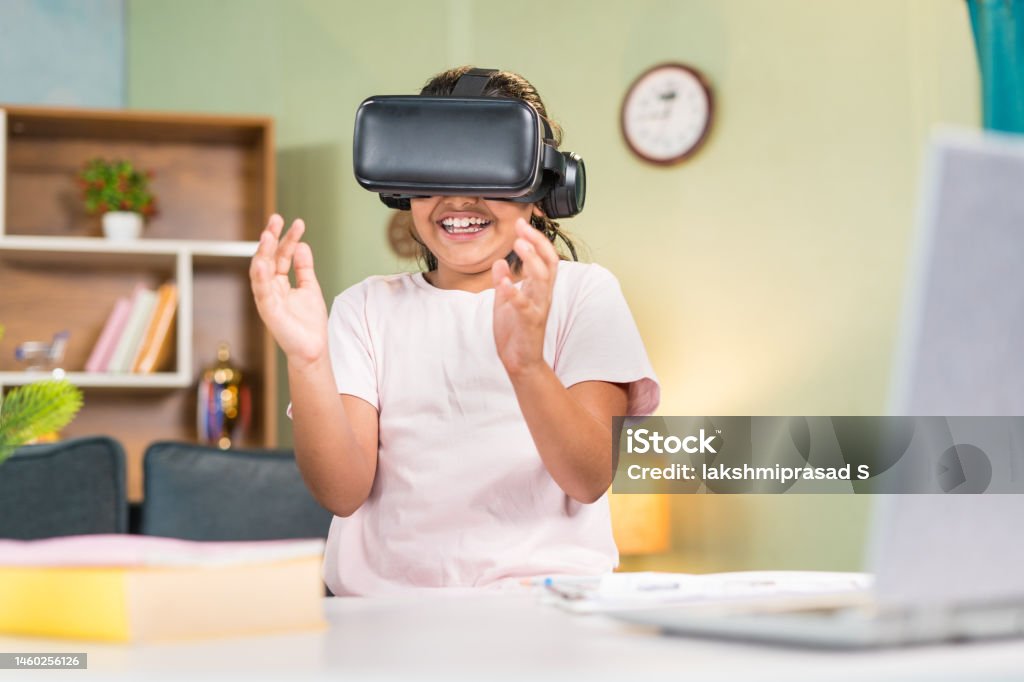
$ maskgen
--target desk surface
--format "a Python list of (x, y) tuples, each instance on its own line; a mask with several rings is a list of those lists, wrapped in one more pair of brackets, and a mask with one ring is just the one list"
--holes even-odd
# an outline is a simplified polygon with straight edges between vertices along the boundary
[(334, 681), (442, 679), (447, 680), (617, 680), (757, 680), (970, 679), (1024, 679), (1024, 639), (966, 645), (934, 646), (867, 652), (828, 652), (663, 636), (649, 629), (622, 624), (601, 616), (574, 615), (536, 602), (534, 594), (414, 598), (341, 598), (324, 600), (329, 630), (276, 636), (237, 638), (157, 645), (102, 645), (0, 636), (0, 652), (89, 652), (89, 671), (33, 671), (19, 676), (115, 680), (330, 680)]

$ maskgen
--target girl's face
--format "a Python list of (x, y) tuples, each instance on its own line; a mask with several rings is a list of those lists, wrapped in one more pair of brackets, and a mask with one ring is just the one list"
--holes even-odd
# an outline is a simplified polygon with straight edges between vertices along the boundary
[(478, 197), (436, 196), (411, 200), (411, 213), (414, 226), (420, 240), (437, 257), (438, 269), (432, 283), (443, 288), (461, 288), (469, 282), (484, 283), (479, 288), (474, 284), (469, 285), (476, 291), (491, 287), (490, 267), (496, 260), (503, 259), (511, 252), (516, 237), (515, 224), (520, 217), (529, 221), (532, 214), (541, 215), (540, 210), (533, 204), (485, 199)]

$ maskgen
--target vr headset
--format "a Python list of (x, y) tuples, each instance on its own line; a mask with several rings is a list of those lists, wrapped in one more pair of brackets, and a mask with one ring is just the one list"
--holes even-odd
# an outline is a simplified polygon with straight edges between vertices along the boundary
[(373, 96), (363, 101), (356, 113), (353, 156), (355, 177), (363, 188), (378, 193), (382, 202), (391, 208), (408, 211), (411, 198), (434, 196), (472, 196), (526, 203), (539, 202), (545, 214), (552, 219), (573, 217), (583, 209), (586, 189), (584, 162), (577, 154), (556, 150), (550, 126), (531, 105), (517, 98), (483, 97), (484, 88), (496, 70), (471, 69), (458, 80), (450, 96)]

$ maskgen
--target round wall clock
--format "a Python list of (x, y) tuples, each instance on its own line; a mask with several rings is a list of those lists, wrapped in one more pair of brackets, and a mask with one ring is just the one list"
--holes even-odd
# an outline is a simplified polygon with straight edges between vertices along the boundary
[(675, 62), (656, 65), (643, 73), (632, 83), (623, 100), (620, 121), (623, 135), (630, 149), (644, 161), (662, 165), (674, 164), (690, 156), (701, 146), (710, 129), (713, 112), (712, 94), (707, 81), (698, 70)]

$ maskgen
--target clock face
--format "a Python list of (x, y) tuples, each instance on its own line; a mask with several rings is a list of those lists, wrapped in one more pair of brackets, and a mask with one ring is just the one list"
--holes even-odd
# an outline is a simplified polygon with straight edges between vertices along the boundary
[(621, 115), (621, 123), (623, 134), (632, 151), (646, 161), (659, 164), (670, 164), (680, 161), (693, 153), (701, 144), (709, 131), (712, 112), (712, 100), (710, 90), (704, 78), (695, 70), (680, 64), (663, 64), (654, 67), (643, 74), (633, 83), (624, 100)]

